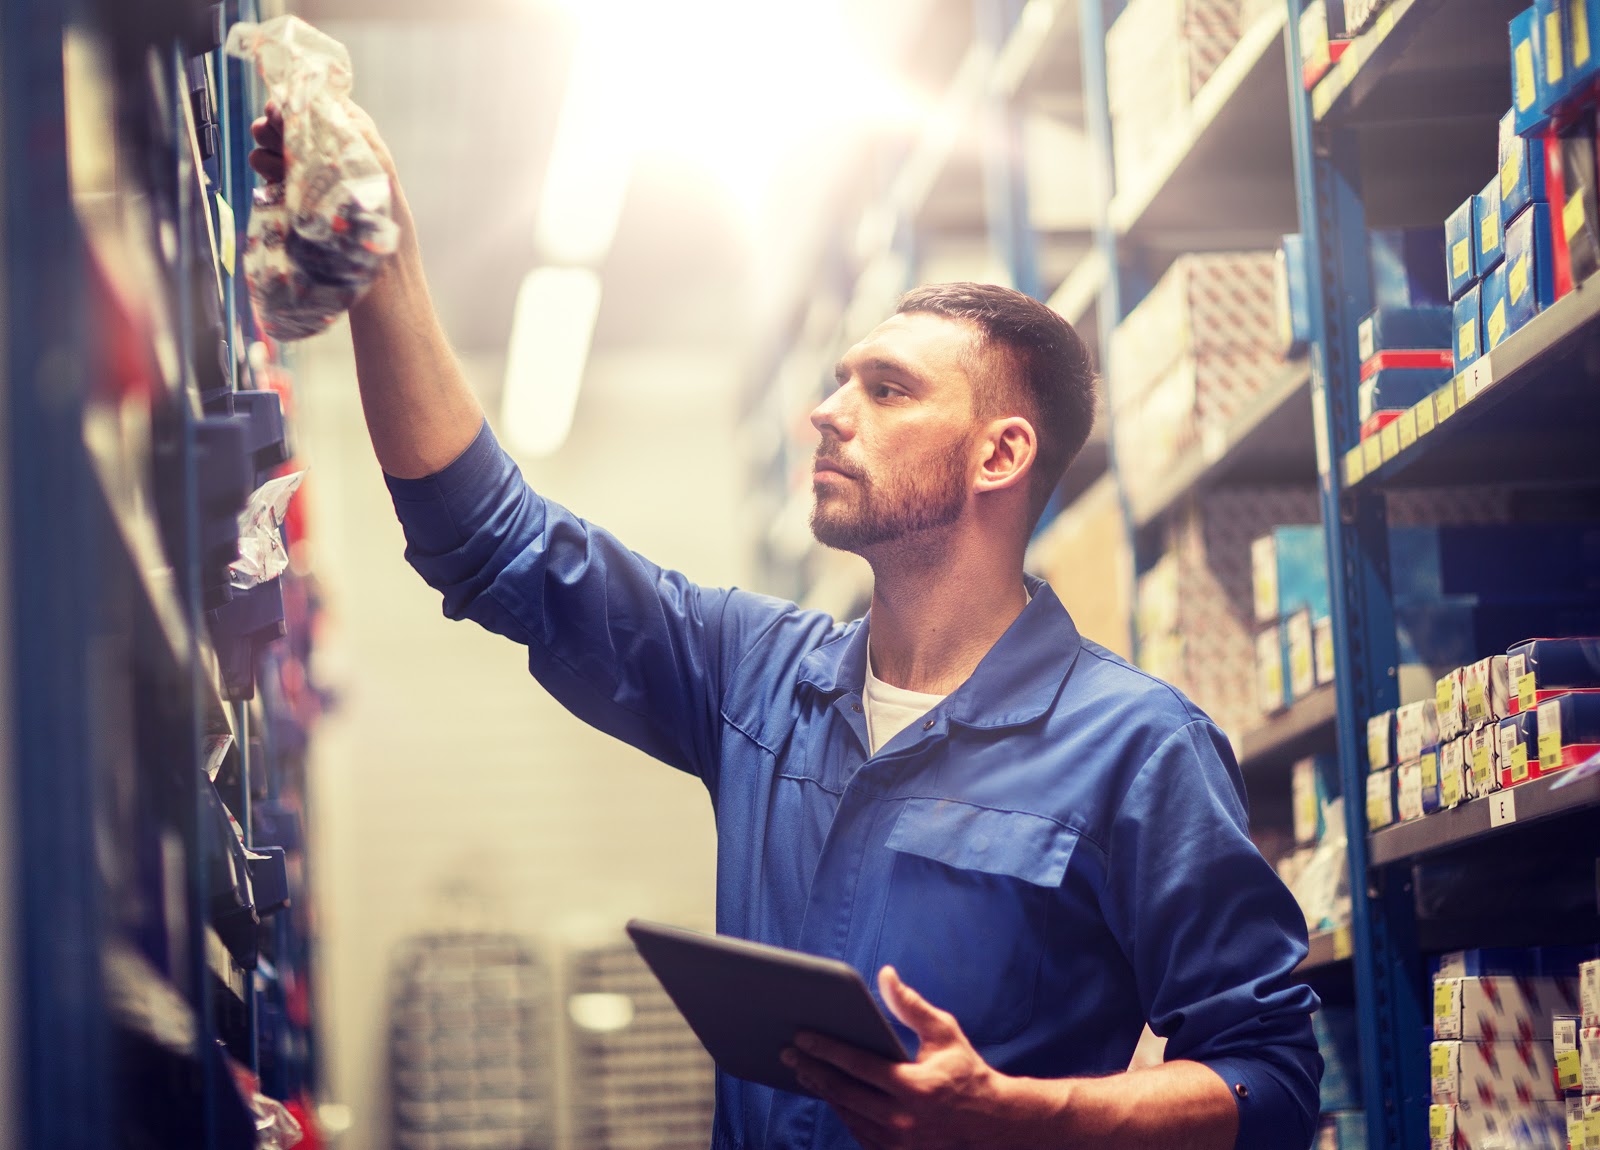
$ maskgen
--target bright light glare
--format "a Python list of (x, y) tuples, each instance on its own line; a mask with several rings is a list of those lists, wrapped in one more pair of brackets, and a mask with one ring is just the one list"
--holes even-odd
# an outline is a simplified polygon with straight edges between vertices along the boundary
[(632, 1023), (635, 1013), (633, 1000), (626, 995), (610, 993), (585, 993), (570, 996), (568, 1002), (569, 1015), (580, 1028), (595, 1032), (613, 1032), (624, 1029)]
[(501, 411), (502, 430), (516, 450), (532, 456), (549, 455), (561, 447), (570, 429), (601, 298), (600, 276), (590, 269), (541, 267), (528, 274), (518, 291), (506, 368)]
[[(681, 0), (564, 0), (580, 27), (580, 42), (571, 89), (574, 120), (586, 106), (569, 145), (557, 144), (557, 155), (585, 153), (587, 162), (574, 162), (575, 172), (614, 171), (616, 152), (632, 148), (688, 159), (718, 180), (751, 211), (763, 206), (783, 163), (856, 129), (911, 122), (917, 104), (857, 43), (846, 16), (850, 0)], [(588, 197), (603, 200), (610, 186), (590, 184)]]

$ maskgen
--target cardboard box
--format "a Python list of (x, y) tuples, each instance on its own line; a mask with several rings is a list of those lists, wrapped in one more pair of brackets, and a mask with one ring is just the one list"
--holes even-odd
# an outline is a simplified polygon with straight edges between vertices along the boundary
[(1552, 1020), (1555, 1015), (1575, 1013), (1578, 1008), (1578, 978), (1557, 977), (1527, 977), (1483, 976), (1434, 981), (1433, 1022), (1435, 1039), (1463, 1039), (1494, 1042), (1550, 1041), (1552, 1037)]
[(1532, 202), (1547, 202), (1545, 140), (1541, 137), (1525, 138), (1517, 133), (1513, 113), (1507, 113), (1499, 123), (1498, 154), (1502, 229)]
[(1503, 244), (1503, 218), (1501, 214), (1500, 181), (1497, 173), (1474, 198), (1474, 245), (1476, 265), (1480, 277), (1501, 261), (1504, 253)]
[(1535, 203), (1530, 205), (1505, 227), (1505, 263), (1507, 284), (1507, 315), (1510, 332), (1518, 330), (1555, 300), (1549, 204)]
[(1463, 697), (1466, 725), (1473, 728), (1489, 724), (1496, 724), (1510, 715), (1508, 671), (1508, 662), (1505, 656), (1496, 655), (1478, 661), (1462, 669)]
[(1570, 693), (1550, 698), (1539, 704), (1537, 710), (1538, 759), (1542, 773), (1549, 773), (1579, 764), (1600, 752), (1600, 693)]
[(1284, 621), (1284, 639), (1287, 662), (1289, 695), (1295, 700), (1309, 695), (1316, 685), (1314, 659), (1312, 619), (1308, 608), (1301, 608)]
[(1446, 273), (1448, 294), (1451, 300), (1457, 300), (1479, 276), (1474, 235), (1475, 203), (1473, 197), (1469, 197), (1448, 216), (1445, 223)]
[(1293, 833), (1297, 844), (1303, 846), (1314, 845), (1324, 834), (1324, 808), (1328, 800), (1328, 788), (1325, 780), (1326, 768), (1316, 757), (1308, 757), (1295, 762), (1291, 769), (1291, 790)]
[(1541, 105), (1547, 93), (1543, 78), (1543, 37), (1536, 7), (1531, 7), (1515, 15), (1509, 23), (1512, 73), (1513, 123), (1518, 134), (1526, 135), (1541, 131), (1549, 122), (1549, 117)]
[(1500, 741), (1501, 726), (1492, 724), (1473, 729), (1464, 738), (1463, 764), (1464, 774), (1464, 795), (1469, 798), (1481, 797), (1500, 789), (1503, 763)]
[(1396, 820), (1396, 768), (1391, 767), (1374, 771), (1367, 776), (1366, 793), (1366, 810), (1368, 830), (1376, 830), (1393, 824)]
[(1269, 716), (1285, 710), (1291, 701), (1287, 683), (1287, 655), (1281, 624), (1274, 623), (1256, 635), (1256, 677), (1258, 706), (1263, 716)]
[(1442, 744), (1439, 753), (1437, 800), (1437, 809), (1445, 810), (1454, 808), (1467, 797), (1466, 782), (1466, 738), (1459, 738)]
[(1451, 339), (1451, 308), (1435, 307), (1379, 308), (1363, 318), (1358, 326), (1358, 358), (1364, 362), (1381, 352), (1420, 349), (1436, 349), (1448, 346)]
[(1501, 1042), (1442, 1040), (1433, 1042), (1429, 1048), (1433, 1102), (1454, 1104), (1464, 1102), (1508, 1111), (1533, 1100), (1554, 1101), (1558, 1098), (1554, 1078), (1554, 1061), (1551, 1041)]
[(1565, 1143), (1567, 1121), (1566, 1105), (1560, 1101), (1538, 1101), (1506, 1113), (1493, 1107), (1436, 1103), (1429, 1107), (1429, 1134), (1431, 1150), (1507, 1150), (1511, 1148), (1552, 1148)]
[(1584, 282), (1600, 269), (1600, 213), (1597, 209), (1597, 183), (1595, 127), (1591, 113), (1585, 116), (1583, 123), (1563, 133), (1556, 147), (1547, 148), (1547, 190), (1550, 201), (1555, 298), (1560, 299), (1576, 284)]
[(1540, 776), (1537, 735), (1537, 711), (1525, 711), (1501, 721), (1498, 727), (1500, 770), (1500, 785), (1507, 788)]
[(1581, 1025), (1585, 1028), (1600, 1027), (1600, 959), (1591, 959), (1580, 964), (1578, 971), (1580, 986), (1580, 1011)]
[(1413, 762), (1421, 758), (1424, 751), (1436, 748), (1439, 742), (1439, 726), (1435, 699), (1428, 699), (1403, 705), (1396, 709), (1396, 729), (1395, 752), (1399, 762)]
[(1451, 379), (1453, 373), (1446, 354), (1446, 363), (1441, 366), (1417, 367), (1388, 367), (1379, 369), (1362, 379), (1358, 387), (1358, 417), (1364, 422), (1379, 411), (1402, 412), (1439, 388)]
[(1568, 81), (1571, 92), (1580, 92), (1592, 82), (1600, 72), (1600, 54), (1596, 54), (1595, 32), (1600, 26), (1600, 0), (1566, 0), (1565, 15), (1567, 32), (1568, 70)]
[(1456, 668), (1436, 679), (1435, 702), (1440, 741), (1445, 741), (1457, 738), (1467, 731), (1464, 678), (1464, 669)]
[(1579, 1062), (1581, 1089), (1584, 1095), (1600, 1095), (1600, 1028), (1584, 1028), (1579, 1034)]
[[(1475, 283), (1466, 290), (1455, 302), (1452, 320), (1453, 324), (1453, 368), (1458, 373), (1480, 358), (1483, 344), (1481, 310), (1481, 286)], [(1498, 218), (1494, 224), (1498, 231)]]
[(1373, 307), (1390, 308), (1447, 307), (1452, 299), (1446, 274), (1445, 259), (1446, 236), (1443, 227), (1417, 228), (1372, 229), (1367, 236)]
[(1329, 614), (1329, 596), (1325, 537), (1321, 524), (1290, 524), (1277, 526), (1251, 543), (1251, 565), (1255, 615), (1257, 622), (1269, 622), (1307, 607), (1316, 618)]
[(1387, 710), (1368, 718), (1366, 729), (1366, 738), (1368, 770), (1375, 771), (1394, 765), (1394, 712)]
[[(1402, 764), (1395, 769), (1396, 812), (1401, 823), (1422, 818), (1425, 814), (1423, 795), (1423, 773), (1422, 760)], [(1427, 756), (1434, 764), (1433, 775), (1435, 783), (1433, 790), (1437, 794), (1437, 763), (1434, 751)]]
[(1509, 647), (1507, 654), (1507, 673), (1511, 691), (1510, 710), (1514, 713), (1535, 707), (1542, 698), (1573, 689), (1600, 688), (1600, 637), (1565, 637), (1524, 640)]
[(1507, 298), (1507, 264), (1503, 261), (1491, 270), (1480, 283), (1480, 308), (1483, 327), (1481, 353), (1486, 354), (1498, 347), (1511, 332), (1510, 324), (1509, 305)]

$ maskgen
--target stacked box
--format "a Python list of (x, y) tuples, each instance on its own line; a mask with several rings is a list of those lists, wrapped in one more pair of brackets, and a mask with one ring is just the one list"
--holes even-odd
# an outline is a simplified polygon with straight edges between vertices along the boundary
[(1510, 696), (1508, 701), (1510, 713), (1533, 709), (1545, 699), (1570, 691), (1600, 689), (1600, 638), (1586, 637), (1531, 639), (1512, 645), (1507, 652), (1507, 673)]
[(1462, 737), (1445, 742), (1439, 750), (1439, 758), (1436, 809), (1450, 809), (1458, 805), (1467, 796), (1467, 779), (1466, 762), (1468, 738)]
[(1579, 978), (1559, 976), (1516, 977), (1508, 975), (1440, 979), (1434, 982), (1433, 1025), (1436, 1039), (1456, 1039), (1495, 1042), (1551, 1041), (1554, 1016), (1578, 1012)]
[(1422, 818), (1427, 811), (1424, 800), (1424, 761), (1432, 765), (1433, 793), (1437, 794), (1437, 760), (1435, 754), (1431, 753), (1425, 759), (1401, 764), (1396, 770), (1396, 810), (1400, 821), (1405, 822)]
[(1396, 709), (1396, 731), (1395, 746), (1397, 759), (1402, 763), (1419, 760), (1425, 751), (1435, 749), (1439, 743), (1439, 727), (1436, 702), (1433, 698), (1402, 705)]
[(1516, 331), (1555, 301), (1554, 261), (1549, 204), (1532, 203), (1505, 227), (1505, 252), (1507, 317), (1509, 331)]
[(1455, 1104), (1465, 1102), (1486, 1106), (1507, 1114), (1526, 1101), (1554, 1101), (1558, 1097), (1555, 1080), (1553, 1046), (1551, 1041), (1512, 1042), (1508, 1041), (1436, 1040), (1430, 1047), (1433, 1102)]
[(1536, 709), (1537, 720), (1538, 758), (1541, 773), (1546, 774), (1579, 764), (1600, 753), (1600, 693), (1570, 693), (1547, 699)]
[(1391, 825), (1397, 820), (1396, 787), (1396, 775), (1399, 768), (1389, 767), (1371, 772), (1367, 778), (1366, 809), (1368, 829), (1375, 830)]
[(1466, 717), (1464, 671), (1458, 668), (1437, 679), (1435, 707), (1440, 741), (1454, 740), (1464, 734), (1468, 728)]
[(1471, 798), (1481, 797), (1500, 789), (1505, 760), (1502, 756), (1501, 739), (1502, 725), (1486, 725), (1469, 732), (1464, 741), (1463, 784), (1464, 797)]
[(1551, 1149), (1565, 1146), (1567, 1124), (1566, 1107), (1561, 1101), (1532, 1102), (1508, 1115), (1487, 1107), (1436, 1103), (1429, 1107), (1429, 1133), (1431, 1150), (1504, 1150), (1508, 1147)]
[(1537, 711), (1525, 711), (1501, 721), (1498, 730), (1500, 781), (1501, 787), (1510, 787), (1537, 777), (1541, 774), (1539, 762), (1537, 734)]
[(1394, 765), (1394, 711), (1385, 711), (1369, 718), (1367, 724), (1367, 741), (1368, 771), (1376, 771)]

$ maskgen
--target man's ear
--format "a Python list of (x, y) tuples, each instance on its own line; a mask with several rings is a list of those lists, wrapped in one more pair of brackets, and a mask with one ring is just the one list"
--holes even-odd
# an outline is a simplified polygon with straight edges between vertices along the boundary
[(991, 421), (982, 440), (982, 453), (973, 489), (979, 493), (998, 491), (1025, 484), (1037, 455), (1037, 438), (1031, 425), (1024, 417), (1013, 416)]

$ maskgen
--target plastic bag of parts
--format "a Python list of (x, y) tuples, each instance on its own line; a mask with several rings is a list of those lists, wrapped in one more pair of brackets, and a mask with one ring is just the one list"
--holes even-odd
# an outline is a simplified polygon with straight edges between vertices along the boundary
[(270, 480), (255, 491), (239, 516), (239, 559), (230, 564), (230, 583), (235, 589), (248, 590), (276, 578), (289, 567), (289, 557), (282, 538), (281, 527), (290, 502), (305, 474), (301, 471)]
[(348, 99), (352, 84), (351, 62), (344, 46), (294, 16), (280, 16), (259, 24), (239, 23), (229, 30), (226, 53), (254, 62), (284, 120), (285, 182), (257, 189), (251, 211), (243, 266), (261, 328), (280, 342), (301, 339), (324, 330), (359, 299), (399, 241), (399, 229), (392, 217), (391, 184)]
[(230, 1065), (236, 1086), (254, 1118), (256, 1134), (255, 1150), (286, 1150), (299, 1144), (304, 1139), (304, 1130), (284, 1104), (260, 1092), (258, 1078), (250, 1070), (230, 1060)]

